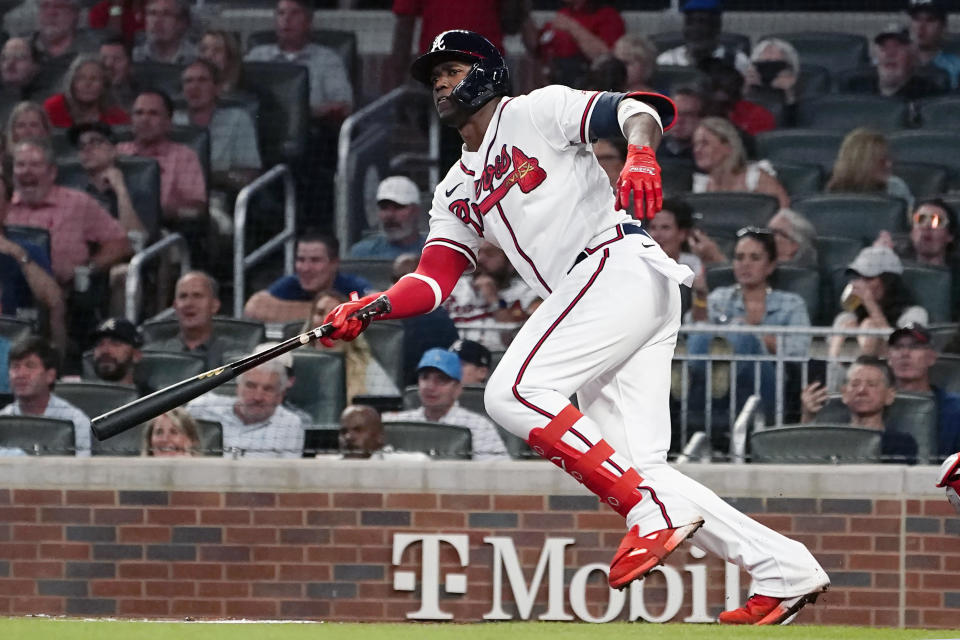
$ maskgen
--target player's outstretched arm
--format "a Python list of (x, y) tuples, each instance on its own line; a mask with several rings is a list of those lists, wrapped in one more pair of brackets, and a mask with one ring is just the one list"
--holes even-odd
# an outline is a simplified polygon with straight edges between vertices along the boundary
[(350, 315), (381, 295), (387, 295), (391, 305), (391, 312), (380, 316), (377, 320), (406, 318), (427, 313), (437, 308), (450, 293), (462, 273), (470, 266), (470, 261), (463, 254), (444, 246), (433, 245), (425, 248), (415, 271), (400, 278), (395, 284), (382, 294), (374, 293), (362, 298), (353, 295), (351, 300), (340, 305), (330, 312), (324, 321), (333, 324), (334, 330), (329, 338), (320, 338), (323, 343), (331, 346), (336, 339), (349, 341), (354, 339), (369, 325), (369, 321), (363, 321)]

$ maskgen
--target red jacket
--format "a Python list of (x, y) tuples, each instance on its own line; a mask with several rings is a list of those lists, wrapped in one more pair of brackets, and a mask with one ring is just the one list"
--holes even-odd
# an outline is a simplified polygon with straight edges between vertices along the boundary
[[(45, 101), (43, 106), (53, 126), (61, 128), (70, 128), (74, 123), (69, 111), (64, 93), (60, 93), (52, 96)], [(118, 107), (108, 107), (105, 111), (101, 112), (99, 120), (104, 123), (111, 125), (130, 124), (130, 118), (126, 111)]]

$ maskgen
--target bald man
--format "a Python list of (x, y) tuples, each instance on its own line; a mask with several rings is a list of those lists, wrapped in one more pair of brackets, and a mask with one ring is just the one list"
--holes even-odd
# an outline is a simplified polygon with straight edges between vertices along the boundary
[(406, 460), (413, 461), (426, 461), (430, 459), (424, 452), (396, 452), (391, 445), (385, 444), (384, 429), (380, 414), (372, 406), (355, 404), (346, 407), (340, 415), (339, 441), (340, 459)]

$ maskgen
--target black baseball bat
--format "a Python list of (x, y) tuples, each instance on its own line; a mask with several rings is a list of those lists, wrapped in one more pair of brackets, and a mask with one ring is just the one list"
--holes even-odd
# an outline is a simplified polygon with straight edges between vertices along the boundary
[[(94, 418), (91, 423), (93, 434), (101, 441), (107, 439), (190, 401), (233, 379), (242, 373), (262, 364), (282, 354), (331, 334), (334, 329), (329, 322), (316, 328), (287, 340), (271, 348), (176, 383)], [(391, 308), (387, 295), (382, 295), (352, 315), (366, 321), (375, 317), (389, 312)]]

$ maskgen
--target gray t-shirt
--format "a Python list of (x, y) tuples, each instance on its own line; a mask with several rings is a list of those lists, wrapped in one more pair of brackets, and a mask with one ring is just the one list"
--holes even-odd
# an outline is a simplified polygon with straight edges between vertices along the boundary
[[(237, 107), (220, 107), (215, 110), (208, 126), (211, 142), (211, 169), (216, 172), (225, 172), (231, 169), (261, 169), (262, 163), (259, 151), (256, 130), (252, 119), (246, 111)], [(175, 113), (173, 120), (175, 125), (191, 125), (188, 112), (180, 110)]]
[(345, 102), (352, 105), (353, 93), (345, 66), (341, 59), (333, 50), (310, 42), (302, 49), (296, 53), (284, 52), (275, 44), (257, 46), (248, 53), (245, 61), (278, 62), (299, 64), (307, 67), (309, 75), (310, 105), (313, 109), (329, 102)]

